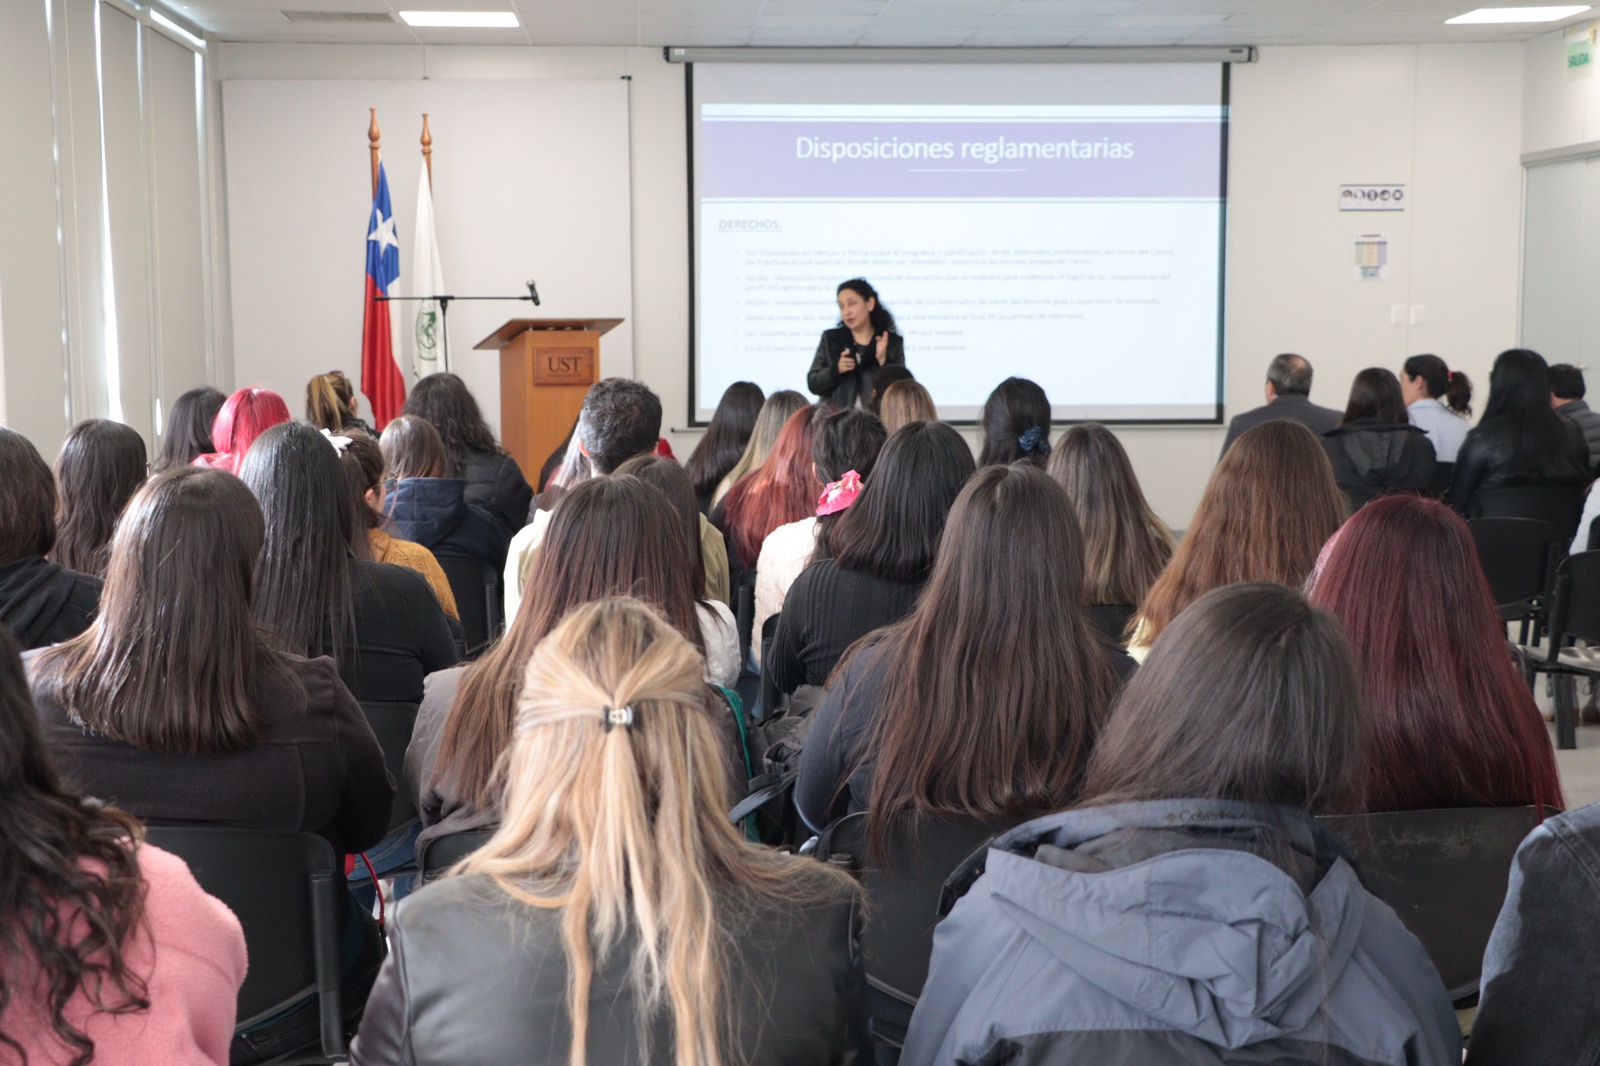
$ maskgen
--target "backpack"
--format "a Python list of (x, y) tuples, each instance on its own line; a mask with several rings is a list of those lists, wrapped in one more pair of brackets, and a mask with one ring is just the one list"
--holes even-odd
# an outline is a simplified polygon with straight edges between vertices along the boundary
[(743, 824), (748, 838), (774, 847), (789, 848), (797, 846), (811, 835), (793, 804), (793, 790), (798, 777), (801, 753), (813, 722), (813, 713), (824, 697), (823, 689), (814, 686), (801, 686), (784, 706), (756, 723), (745, 723), (739, 714), (749, 776), (747, 793), (730, 813), (730, 820)]

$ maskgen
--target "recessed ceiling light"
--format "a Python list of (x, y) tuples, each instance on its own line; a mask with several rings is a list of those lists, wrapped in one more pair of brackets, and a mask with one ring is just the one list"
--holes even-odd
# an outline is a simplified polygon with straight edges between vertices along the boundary
[(1578, 5), (1514, 7), (1491, 7), (1479, 8), (1446, 20), (1446, 24), (1460, 25), (1473, 24), (1535, 23), (1558, 21), (1590, 10), (1591, 5)]
[(400, 18), (407, 24), (414, 27), (483, 28), (516, 28), (520, 25), (514, 11), (413, 11), (399, 11)]

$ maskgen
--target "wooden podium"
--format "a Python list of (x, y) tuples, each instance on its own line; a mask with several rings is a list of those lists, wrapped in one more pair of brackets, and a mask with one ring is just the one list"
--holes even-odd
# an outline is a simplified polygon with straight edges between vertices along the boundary
[(474, 348), (500, 351), (501, 383), (501, 442), (534, 487), (545, 459), (562, 443), (575, 422), (588, 389), (597, 379), (599, 337), (621, 323), (622, 319), (511, 319)]

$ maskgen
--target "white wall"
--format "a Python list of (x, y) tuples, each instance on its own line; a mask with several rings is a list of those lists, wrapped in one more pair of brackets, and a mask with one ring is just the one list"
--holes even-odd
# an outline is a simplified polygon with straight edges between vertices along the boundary
[(1533, 152), (1565, 147), (1600, 140), (1600, 74), (1593, 67), (1571, 74), (1566, 68), (1564, 32), (1558, 31), (1534, 39), (1523, 45), (1522, 152)]
[[(1227, 408), (1230, 415), (1259, 403), (1265, 364), (1278, 350), (1302, 351), (1318, 368), (1314, 399), (1340, 407), (1350, 378), (1369, 364), (1397, 368), (1409, 353), (1435, 351), (1483, 386), (1494, 354), (1515, 341), (1523, 79), (1523, 45), (1263, 48), (1259, 63), (1233, 68), (1229, 220)], [(234, 44), (215, 47), (214, 75), (223, 78), (633, 78), (631, 148), (636, 372), (662, 396), (669, 426), (683, 426), (687, 402), (688, 294), (683, 70), (663, 62), (659, 49), (357, 47)], [(1220, 446), (1222, 429), (1129, 429), (1121, 432), (1157, 511), (1178, 527), (1187, 524)], [(1399, 215), (1340, 214), (1336, 209), (1337, 186), (1345, 182), (1405, 182), (1412, 207)], [(1351, 280), (1352, 235), (1375, 228), (1390, 236), (1391, 274), (1385, 281)], [(1423, 304), (1424, 325), (1390, 327), (1390, 306)], [(672, 433), (674, 448), (685, 455), (696, 437)]]

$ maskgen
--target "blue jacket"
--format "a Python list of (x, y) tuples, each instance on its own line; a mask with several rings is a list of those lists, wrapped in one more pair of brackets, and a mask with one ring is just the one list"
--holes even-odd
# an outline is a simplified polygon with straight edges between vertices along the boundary
[(910, 1025), (902, 1066), (987, 1063), (1122, 1066), (1322, 1063), (1345, 1066), (1460, 1066), (1460, 1035), (1448, 995), (1422, 946), (1390, 909), (1363, 888), (1337, 842), (1302, 811), (1214, 801), (1164, 801), (1080, 809), (1031, 821), (996, 839), (988, 854), (986, 871), (936, 931), (930, 974)]
[(464, 556), (480, 560), (500, 571), (504, 566), (510, 538), (484, 508), (466, 503), (465, 499), (466, 481), (458, 478), (407, 478), (394, 483), (386, 495), (384, 509), (389, 531), (398, 538), (418, 543), (438, 554)]

